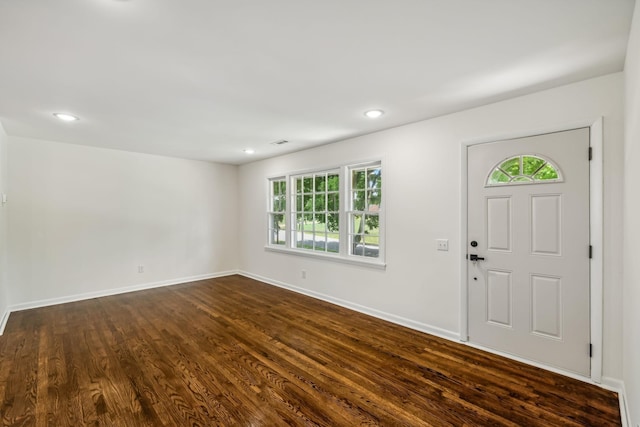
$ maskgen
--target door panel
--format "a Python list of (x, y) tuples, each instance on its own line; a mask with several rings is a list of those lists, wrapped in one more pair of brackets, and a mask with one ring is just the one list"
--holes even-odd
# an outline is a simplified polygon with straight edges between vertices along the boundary
[(561, 279), (556, 277), (548, 277), (533, 275), (531, 276), (532, 326), (532, 332), (547, 337), (562, 339), (562, 320), (563, 316), (561, 298), (562, 293), (561, 286)]
[(487, 271), (487, 321), (504, 326), (511, 326), (511, 311), (512, 307), (511, 288), (511, 272), (497, 271)]
[(562, 195), (531, 195), (531, 253), (534, 255), (561, 255), (562, 230), (561, 223), (562, 214), (561, 210), (562, 200)]
[(512, 233), (511, 226), (511, 199), (508, 197), (487, 198), (487, 245), (490, 250), (507, 251), (511, 251), (511, 237)]
[(588, 160), (589, 128), (476, 145), (468, 147), (468, 216), (467, 232), (468, 242), (478, 241), (477, 247), (467, 246), (467, 252), (486, 259), (468, 263), (468, 297), (469, 340), (480, 345), (587, 376), (590, 372), (589, 339), (590, 335), (589, 276), (589, 164)]

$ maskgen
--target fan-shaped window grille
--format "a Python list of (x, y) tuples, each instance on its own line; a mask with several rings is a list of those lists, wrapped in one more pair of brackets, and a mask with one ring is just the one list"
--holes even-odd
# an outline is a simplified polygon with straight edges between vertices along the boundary
[(562, 182), (563, 178), (559, 168), (550, 160), (538, 155), (518, 155), (504, 160), (494, 167), (489, 174), (486, 183), (487, 186), (494, 186), (520, 184), (532, 184)]

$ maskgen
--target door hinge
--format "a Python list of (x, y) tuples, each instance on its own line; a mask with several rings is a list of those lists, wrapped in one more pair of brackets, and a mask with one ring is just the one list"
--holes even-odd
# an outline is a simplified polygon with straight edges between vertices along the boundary
[(589, 259), (592, 259), (593, 255), (593, 247), (591, 244), (589, 247)]
[(593, 357), (593, 344), (590, 343), (589, 346), (589, 357)]
[(593, 157), (593, 152), (592, 147), (589, 147), (588, 152), (588, 159), (591, 161)]

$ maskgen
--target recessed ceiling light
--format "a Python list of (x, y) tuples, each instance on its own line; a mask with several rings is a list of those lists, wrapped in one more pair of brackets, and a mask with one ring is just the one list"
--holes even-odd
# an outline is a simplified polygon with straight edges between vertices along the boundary
[(369, 118), (378, 118), (384, 114), (384, 112), (383, 110), (373, 109), (375, 110), (370, 110), (365, 112), (364, 115)]
[(54, 113), (53, 115), (59, 119), (68, 122), (75, 121), (79, 120), (79, 118), (75, 116), (69, 114), (63, 113)]
[(245, 152), (243, 153), (250, 154), (254, 154), (256, 150), (249, 148), (242, 150)]

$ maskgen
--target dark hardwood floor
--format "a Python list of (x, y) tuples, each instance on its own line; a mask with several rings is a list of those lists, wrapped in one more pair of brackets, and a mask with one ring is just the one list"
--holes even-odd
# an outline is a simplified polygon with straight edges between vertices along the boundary
[(617, 394), (591, 385), (389, 323), (236, 275), (188, 284), (13, 313), (0, 343), (0, 409), (3, 426), (269, 426), (290, 425), (349, 426), (362, 425), (407, 426), (446, 425), (489, 426), (621, 425)]

